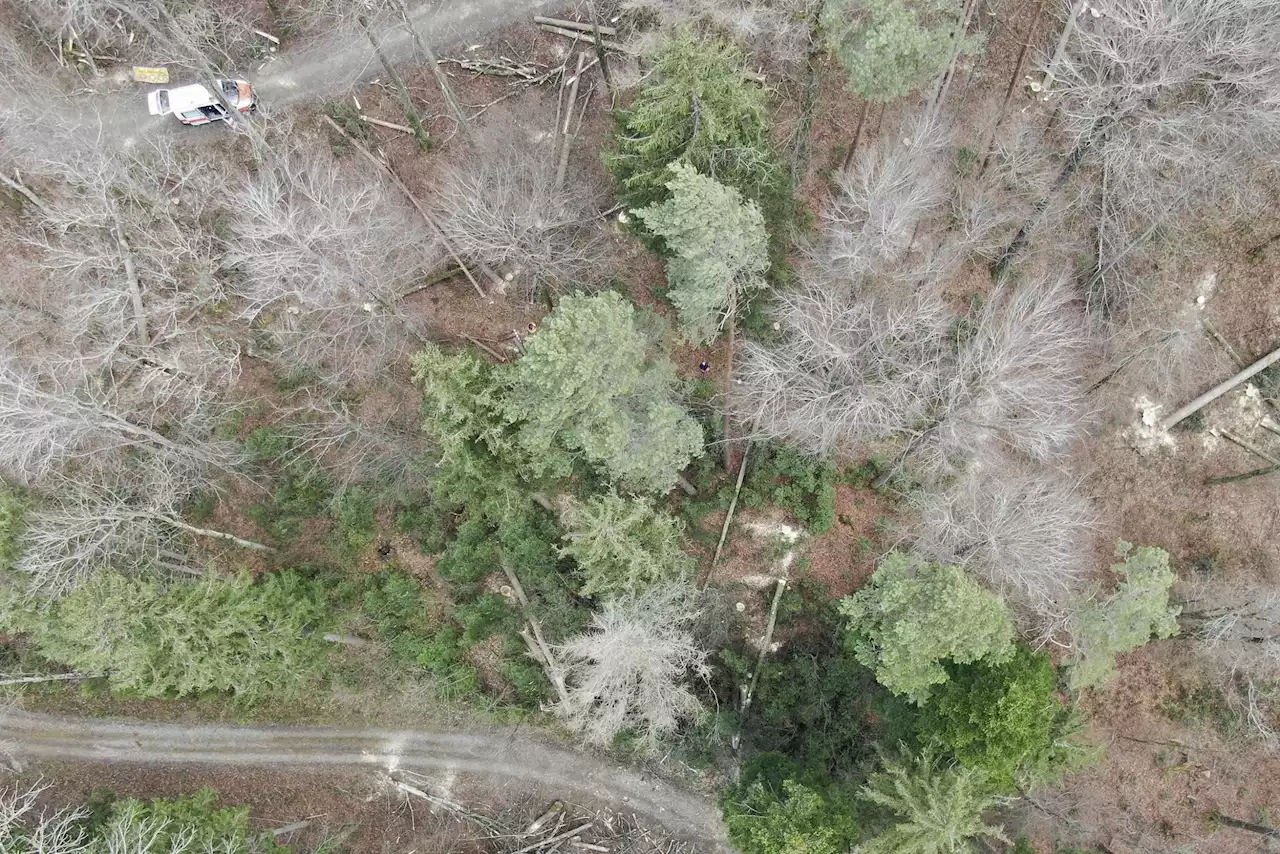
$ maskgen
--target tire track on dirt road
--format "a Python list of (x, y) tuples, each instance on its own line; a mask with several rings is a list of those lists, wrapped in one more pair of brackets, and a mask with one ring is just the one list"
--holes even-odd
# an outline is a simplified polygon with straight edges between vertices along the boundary
[(43, 760), (68, 760), (144, 765), (279, 768), (398, 768), (424, 772), (453, 772), (534, 783), (563, 797), (585, 796), (619, 810), (633, 811), (698, 844), (702, 851), (730, 852), (719, 811), (708, 799), (612, 762), (545, 743), (514, 728), (496, 728), (483, 732), (441, 732), (315, 727), (215, 725), (196, 726), (56, 717), (15, 711), (0, 717), (0, 750), (20, 764)]
[[(363, 31), (352, 25), (339, 28), (302, 46), (274, 55), (271, 60), (243, 74), (252, 81), (266, 111), (297, 106), (308, 100), (327, 100), (353, 90), (361, 83), (385, 73)], [(427, 0), (410, 9), (410, 18), (421, 36), (434, 49), (443, 50), (533, 16), (566, 6), (564, 0)], [(160, 133), (175, 133), (185, 129), (194, 141), (199, 133), (208, 138), (208, 127), (180, 129), (170, 116), (150, 117), (145, 101), (146, 88), (99, 95), (98, 120), (107, 137), (130, 142)], [(407, 29), (398, 23), (377, 30), (382, 50), (393, 64), (400, 65), (415, 59), (413, 41)]]

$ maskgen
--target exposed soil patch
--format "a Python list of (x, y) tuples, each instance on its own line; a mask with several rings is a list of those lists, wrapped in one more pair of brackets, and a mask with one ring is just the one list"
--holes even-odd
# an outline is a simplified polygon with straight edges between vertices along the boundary
[(894, 517), (892, 502), (873, 490), (842, 483), (836, 486), (836, 522), (827, 534), (807, 541), (801, 552), (808, 562), (802, 562), (796, 574), (802, 578), (811, 578), (823, 585), (832, 597), (841, 597), (857, 589), (875, 570), (877, 562), (887, 548), (883, 528), (885, 520)]

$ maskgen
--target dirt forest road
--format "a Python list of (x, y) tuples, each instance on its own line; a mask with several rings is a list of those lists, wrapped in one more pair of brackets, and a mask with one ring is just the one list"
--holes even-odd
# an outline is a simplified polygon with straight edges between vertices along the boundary
[(17, 768), (47, 760), (123, 763), (157, 766), (280, 767), (404, 769), (426, 774), (455, 773), (528, 782), (564, 798), (585, 797), (619, 810), (635, 812), (698, 844), (700, 852), (730, 852), (718, 809), (706, 799), (620, 765), (542, 742), (515, 728), (497, 728), (482, 732), (438, 732), (267, 726), (182, 726), (152, 723), (54, 717), (14, 711), (0, 717), (0, 757)]
[[(243, 70), (254, 84), (265, 112), (298, 106), (307, 100), (318, 106), (384, 73), (367, 37), (358, 27), (348, 26), (296, 49), (287, 47), (263, 66)], [(436, 50), (444, 50), (471, 40), (482, 42), (485, 35), (510, 24), (566, 5), (564, 0), (426, 0), (416, 3), (409, 0), (410, 17), (420, 36)], [(102, 98), (97, 110), (108, 138), (124, 140), (127, 144), (158, 133), (177, 132), (208, 135), (209, 128), (181, 128), (171, 116), (148, 116), (144, 95), (153, 87), (139, 86), (134, 90)], [(410, 32), (398, 21), (385, 23), (378, 31), (382, 50), (394, 65), (416, 60)]]

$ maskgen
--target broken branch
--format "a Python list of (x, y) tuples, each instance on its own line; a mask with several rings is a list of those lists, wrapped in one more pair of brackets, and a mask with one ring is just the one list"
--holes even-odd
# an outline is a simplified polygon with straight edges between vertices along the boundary
[(1241, 384), (1280, 360), (1280, 347), (1239, 373), (1196, 398), (1160, 422), (1160, 428), (1167, 430)]
[(377, 126), (395, 130), (412, 135), (414, 132), (412, 128), (402, 125), (382, 120), (362, 114), (358, 117), (363, 121)]
[(605, 36), (617, 36), (617, 30), (613, 27), (540, 16), (534, 16), (534, 24), (544, 25), (590, 33), (598, 32)]

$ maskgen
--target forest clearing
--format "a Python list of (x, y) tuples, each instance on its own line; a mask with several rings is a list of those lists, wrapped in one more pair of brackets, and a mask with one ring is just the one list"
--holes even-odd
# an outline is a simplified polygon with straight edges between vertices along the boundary
[[(736, 849), (744, 854), (1149, 854), (1280, 850), (1280, 0), (581, 0), (567, 3), (425, 0), (7, 0), (0, 11), (0, 323), (0, 851), (653, 853)], [(175, 86), (223, 79), (252, 81), (258, 111), (197, 128), (147, 110), (156, 68)]]

